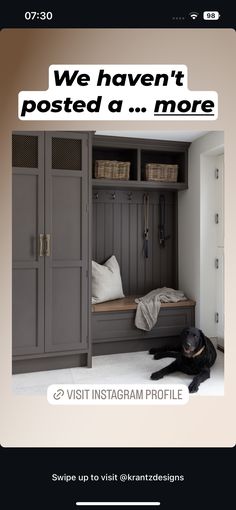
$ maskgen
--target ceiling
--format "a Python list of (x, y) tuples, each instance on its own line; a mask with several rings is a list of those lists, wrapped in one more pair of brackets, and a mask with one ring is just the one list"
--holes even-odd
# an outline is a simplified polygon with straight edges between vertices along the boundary
[(142, 138), (162, 140), (183, 141), (191, 142), (209, 133), (209, 131), (183, 131), (177, 130), (179, 131), (96, 131), (96, 134), (101, 135), (120, 136), (124, 137), (124, 136), (136, 138)]

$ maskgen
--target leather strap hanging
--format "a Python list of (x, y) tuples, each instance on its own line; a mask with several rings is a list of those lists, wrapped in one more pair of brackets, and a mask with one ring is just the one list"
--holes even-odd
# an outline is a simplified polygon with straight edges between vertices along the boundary
[(145, 258), (148, 258), (148, 250), (149, 232), (149, 195), (145, 193), (144, 196), (144, 254)]
[(160, 195), (159, 202), (159, 241), (161, 246), (164, 247), (165, 245), (165, 241), (169, 239), (170, 237), (170, 235), (166, 236), (165, 233), (165, 197), (164, 195)]

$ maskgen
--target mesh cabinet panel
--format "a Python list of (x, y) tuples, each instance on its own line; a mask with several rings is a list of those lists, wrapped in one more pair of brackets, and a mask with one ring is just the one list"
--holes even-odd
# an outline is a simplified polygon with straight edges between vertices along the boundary
[(12, 140), (12, 167), (38, 168), (38, 136), (20, 135), (13, 135)]
[(52, 138), (52, 169), (73, 170), (81, 170), (81, 140), (73, 139), (60, 138)]

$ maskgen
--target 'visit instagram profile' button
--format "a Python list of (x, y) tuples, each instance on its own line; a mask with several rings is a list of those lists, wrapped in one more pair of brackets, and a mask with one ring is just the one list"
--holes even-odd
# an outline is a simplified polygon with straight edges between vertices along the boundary
[(47, 394), (48, 402), (53, 405), (183, 405), (187, 403), (189, 399), (189, 395), (188, 388), (182, 384), (147, 384), (143, 385), (101, 384), (82, 385), (74, 384), (53, 384), (48, 387)]

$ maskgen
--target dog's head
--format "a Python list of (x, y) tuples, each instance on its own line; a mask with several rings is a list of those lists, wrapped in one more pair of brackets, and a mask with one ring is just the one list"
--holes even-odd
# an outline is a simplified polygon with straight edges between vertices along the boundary
[(205, 337), (203, 333), (200, 329), (190, 327), (185, 329), (184, 329), (181, 334), (182, 348), (183, 355), (190, 358), (194, 356), (205, 344)]

